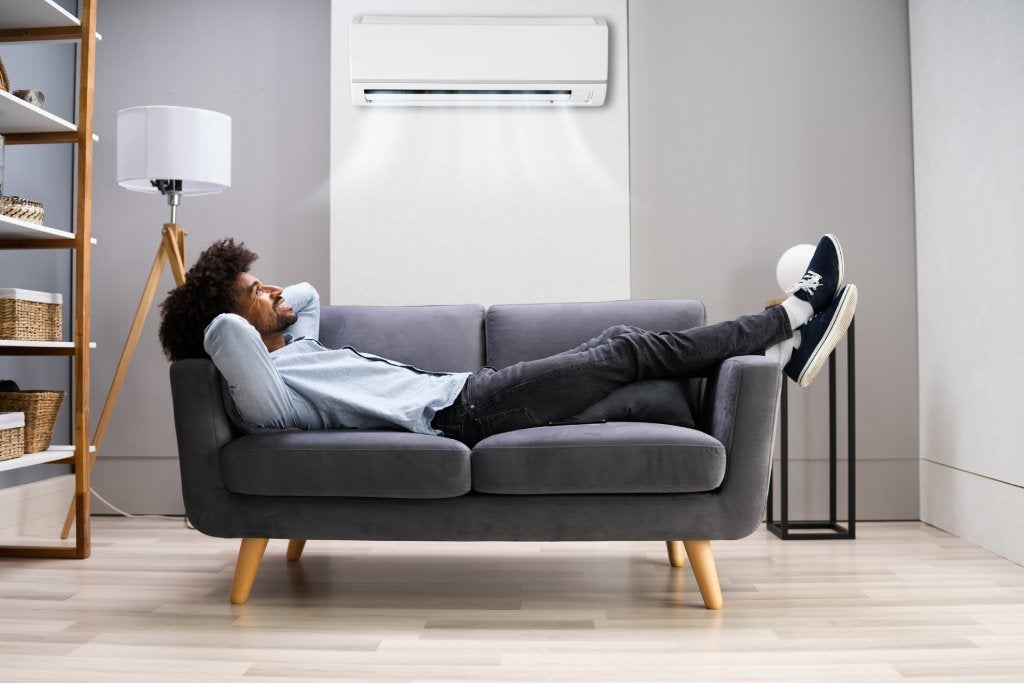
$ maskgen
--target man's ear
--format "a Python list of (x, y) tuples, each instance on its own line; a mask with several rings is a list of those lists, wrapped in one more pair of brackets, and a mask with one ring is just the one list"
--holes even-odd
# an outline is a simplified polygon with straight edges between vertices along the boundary
[(228, 312), (243, 316), (243, 308), (242, 303), (243, 299), (242, 294), (239, 289), (239, 284), (238, 280), (239, 274), (233, 279), (227, 282), (225, 286), (227, 287), (229, 296), (229, 308)]

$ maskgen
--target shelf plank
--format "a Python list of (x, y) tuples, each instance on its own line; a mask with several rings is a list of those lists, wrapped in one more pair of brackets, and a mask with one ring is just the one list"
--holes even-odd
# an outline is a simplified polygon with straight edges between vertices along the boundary
[(29, 545), (27, 541), (21, 545), (16, 546), (0, 545), (0, 557), (12, 557), (50, 559), (84, 559), (90, 555), (84, 548), (79, 548), (75, 545), (67, 542), (59, 545)]
[(37, 133), (76, 133), (78, 128), (73, 124), (4, 91), (0, 90), (0, 134)]
[(0, 339), (0, 347), (16, 347), (42, 349), (74, 349), (74, 343), (65, 341), (35, 341), (4, 339)]
[[(66, 341), (28, 341), (20, 340), (0, 339), (0, 347), (14, 347), (37, 348), (74, 348), (74, 342)], [(96, 348), (96, 342), (90, 342), (88, 346), (92, 349)]]
[[(73, 348), (75, 343), (67, 341), (28, 341), (18, 340), (0, 339), (0, 346), (13, 346), (67, 348)], [(96, 342), (90, 342), (90, 348), (96, 348)]]
[[(74, 356), (77, 352), (75, 342), (49, 342), (0, 339), (0, 356)], [(89, 349), (96, 349), (96, 342), (89, 342)]]
[[(63, 43), (72, 43), (81, 41), (82, 33), (80, 27), (54, 27), (36, 28), (0, 28), (0, 43), (35, 43), (40, 42)], [(95, 37), (97, 41), (102, 41), (102, 36), (96, 32)]]
[(74, 446), (59, 446), (52, 446), (45, 451), (20, 456), (12, 459), (0, 461), (0, 472), (12, 470), (56, 461), (64, 459), (74, 454)]
[(79, 19), (62, 8), (51, 0), (4, 0), (3, 14), (0, 18), (0, 29), (14, 29), (44, 27), (81, 27)]
[(70, 232), (32, 223), (11, 217), (0, 215), (0, 240), (23, 240), (27, 239), (60, 240), (74, 240), (75, 235)]

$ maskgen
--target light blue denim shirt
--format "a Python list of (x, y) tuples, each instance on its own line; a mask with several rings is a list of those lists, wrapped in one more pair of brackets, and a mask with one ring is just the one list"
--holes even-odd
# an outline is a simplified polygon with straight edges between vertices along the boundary
[(415, 433), (441, 435), (429, 425), (437, 411), (454, 403), (470, 373), (439, 373), (426, 371), (369, 354), (361, 353), (350, 347), (328, 349), (319, 343), (319, 296), (308, 282), (284, 288), (284, 298), (298, 315), (298, 321), (284, 332), (293, 340), (282, 348), (270, 353), (256, 329), (242, 317), (232, 313), (220, 314), (205, 330), (204, 346), (226, 381), (240, 418), (248, 427), (278, 429), (401, 428)]

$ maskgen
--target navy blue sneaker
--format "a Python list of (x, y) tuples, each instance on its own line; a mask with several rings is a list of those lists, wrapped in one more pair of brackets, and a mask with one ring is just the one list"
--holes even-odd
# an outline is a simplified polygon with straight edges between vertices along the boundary
[(847, 284), (833, 300), (830, 306), (814, 317), (800, 328), (801, 337), (800, 344), (784, 368), (784, 373), (804, 388), (809, 386), (814, 380), (829, 356), (844, 336), (854, 316), (857, 304), (858, 294), (856, 284)]
[(785, 292), (811, 304), (815, 315), (829, 306), (843, 285), (844, 275), (844, 262), (842, 248), (837, 238), (831, 234), (825, 234), (820, 240), (802, 279), (788, 288)]

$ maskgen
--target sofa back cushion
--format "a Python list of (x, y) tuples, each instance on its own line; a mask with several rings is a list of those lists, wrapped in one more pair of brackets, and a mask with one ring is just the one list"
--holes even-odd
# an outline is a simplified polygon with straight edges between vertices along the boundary
[[(486, 317), (486, 340), (487, 364), (499, 369), (521, 361), (544, 357), (576, 347), (612, 327), (624, 325), (655, 331), (680, 330), (705, 324), (705, 309), (703, 303), (693, 300), (628, 300), (622, 301), (583, 303), (501, 305), (490, 307)], [(690, 427), (696, 426), (693, 407), (699, 405), (701, 379), (665, 379), (645, 381), (622, 387), (575, 418), (584, 421), (643, 421)]]
[(484, 365), (484, 308), (479, 305), (397, 306), (368, 306), (338, 305), (323, 306), (321, 312), (320, 341), (329, 348), (352, 347), (361, 352), (369, 353), (431, 371), (447, 372), (474, 371)]
[(488, 309), (486, 316), (486, 364), (499, 370), (520, 361), (541, 358), (573, 348), (595, 337), (608, 328), (619, 325), (633, 326), (655, 331), (680, 330), (705, 324), (705, 309), (703, 303), (695, 300), (628, 300), (611, 302), (495, 305)]

